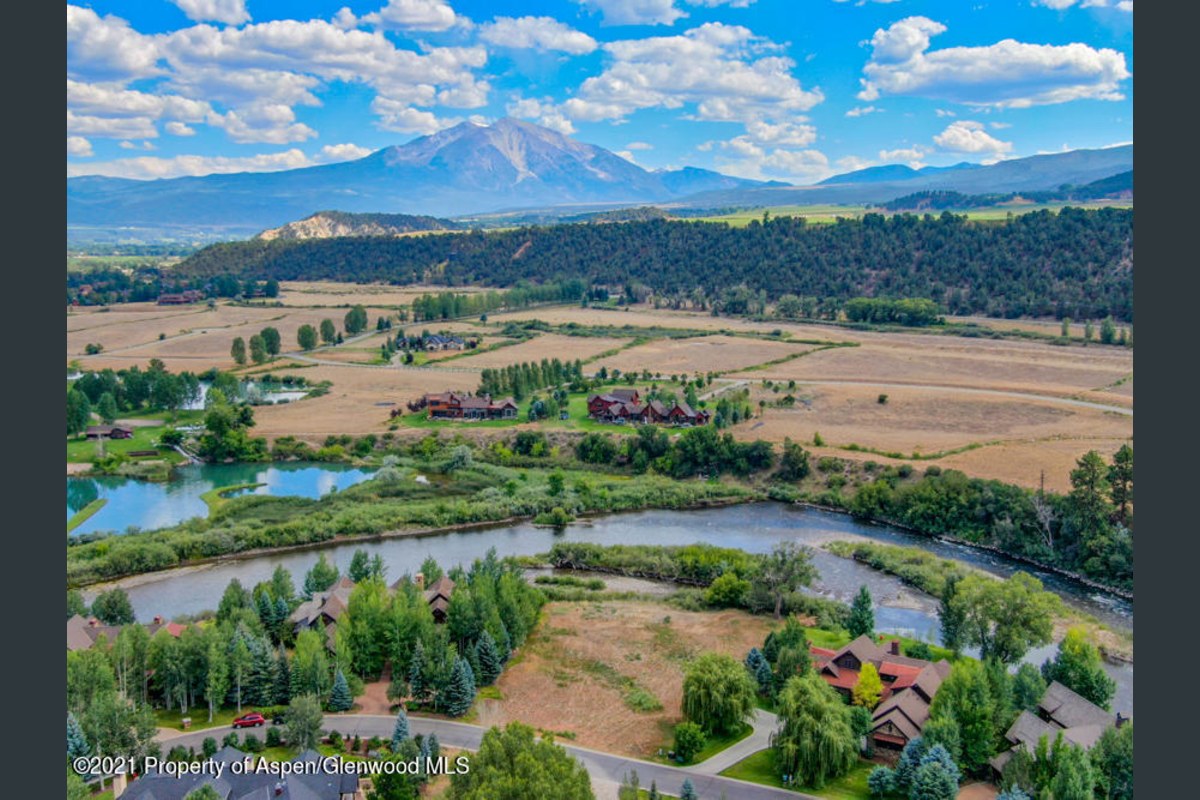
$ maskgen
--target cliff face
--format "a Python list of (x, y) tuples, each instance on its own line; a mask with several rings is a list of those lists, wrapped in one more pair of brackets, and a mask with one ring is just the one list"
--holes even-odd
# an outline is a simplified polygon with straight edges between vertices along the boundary
[(452, 222), (433, 217), (396, 214), (360, 214), (332, 211), (322, 211), (300, 220), (262, 231), (255, 238), (263, 240), (300, 240), (342, 237), (399, 236), (417, 232), (454, 230), (459, 227)]

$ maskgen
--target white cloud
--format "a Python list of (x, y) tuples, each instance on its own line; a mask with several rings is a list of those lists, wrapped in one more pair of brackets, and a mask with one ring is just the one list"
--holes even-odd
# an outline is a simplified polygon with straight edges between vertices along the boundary
[(189, 19), (198, 22), (214, 21), (232, 25), (237, 25), (247, 22), (251, 19), (245, 5), (245, 0), (170, 0), (182, 10)]
[(152, 76), (163, 72), (157, 64), (160, 57), (159, 40), (155, 37), (143, 35), (132, 28), (127, 21), (111, 15), (102, 18), (90, 9), (67, 5), (67, 45), (68, 75), (72, 75), (72, 65), (86, 64), (89, 75), (97, 79), (128, 79)]
[(498, 17), (492, 22), (480, 26), (479, 36), (484, 41), (497, 46), (518, 49), (534, 49), (546, 51), (559, 51), (575, 55), (583, 55), (594, 51), (598, 46), (596, 40), (590, 36), (550, 17), (527, 16), (518, 18)]
[(747, 149), (745, 157), (737, 159), (726, 159), (718, 157), (715, 161), (721, 171), (737, 176), (761, 180), (784, 180), (794, 182), (809, 182), (826, 177), (831, 174), (828, 158), (820, 151), (810, 149), (804, 150), (793, 150), (777, 149), (754, 154), (753, 149)]
[(203, 121), (211, 109), (210, 104), (175, 95), (152, 94), (123, 88), (119, 83), (88, 83), (67, 79), (67, 101), (69, 108), (78, 113), (103, 116), (148, 117), (153, 119), (168, 118), (191, 122)]
[(616, 155), (632, 163), (637, 164), (636, 160), (632, 152), (626, 149), (627, 150), (621, 150), (613, 151), (615, 155)]
[(941, 117), (953, 117), (957, 116), (955, 111), (944, 109), (939, 108), (935, 110), (936, 116)]
[(846, 117), (854, 118), (864, 116), (873, 113), (880, 112), (883, 110), (869, 104), (868, 106), (852, 108), (845, 113)]
[(459, 17), (448, 3), (441, 0), (389, 0), (388, 4), (378, 12), (364, 16), (363, 21), (373, 25), (391, 29), (409, 30), (442, 31), (466, 22), (465, 18)]
[(260, 143), (283, 144), (301, 141), (317, 136), (316, 131), (304, 124), (295, 121), (295, 114), (289, 106), (278, 104), (262, 104), (223, 114), (211, 113), (206, 120), (210, 125), (224, 129), (233, 141), (243, 143)]
[(779, 46), (741, 27), (709, 22), (680, 35), (609, 42), (602, 47), (613, 60), (600, 75), (588, 78), (562, 107), (567, 116), (580, 121), (621, 120), (641, 108), (679, 109), (691, 103), (696, 118), (713, 121), (749, 122), (756, 120), (782, 121), (813, 107), (825, 98), (819, 89), (805, 90), (789, 71), (796, 65), (790, 58), (762, 54)]
[(905, 163), (913, 169), (919, 169), (924, 166), (923, 160), (929, 152), (928, 148), (918, 145), (908, 148), (899, 148), (891, 150), (880, 150), (878, 156), (881, 161), (887, 163)]
[(874, 52), (864, 68), (863, 89), (857, 96), (864, 101), (874, 101), (883, 94), (914, 95), (979, 106), (1018, 107), (1061, 103), (1079, 99), (1121, 100), (1120, 82), (1130, 77), (1124, 55), (1113, 49), (1096, 49), (1081, 43), (1062, 45), (1037, 45), (1006, 39), (989, 46), (929, 50), (931, 38), (946, 31), (945, 25), (922, 16), (904, 18), (887, 28), (877, 30), (870, 43)]
[(1115, 7), (1119, 10), (1131, 13), (1133, 12), (1134, 0), (1120, 0)]
[(313, 165), (311, 159), (296, 147), (286, 151), (243, 157), (224, 157), (185, 155), (168, 158), (145, 156), (94, 163), (66, 165), (68, 177), (83, 175), (99, 175), (140, 179), (147, 179), (205, 175), (219, 173), (253, 172), (287, 170)]
[(673, 24), (675, 20), (689, 16), (674, 6), (673, 0), (575, 0), (582, 5), (598, 10), (602, 15), (602, 25), (644, 25)]
[(80, 157), (89, 157), (94, 155), (93, 149), (89, 140), (80, 136), (67, 136), (67, 154)]
[(1011, 123), (996, 121), (992, 121), (988, 123), (989, 127), (997, 130), (1011, 128), (1012, 124)]
[(351, 143), (343, 143), (334, 145), (326, 145), (321, 148), (320, 154), (323, 161), (342, 161), (360, 159), (374, 152), (370, 148), (364, 147)]
[(67, 131), (71, 134), (121, 139), (142, 138), (153, 138), (158, 135), (153, 119), (146, 117), (133, 117), (118, 119), (76, 114), (68, 108), (67, 112)]
[(462, 122), (459, 118), (442, 119), (432, 112), (415, 108), (404, 102), (378, 96), (372, 103), (372, 109), (380, 118), (380, 126), (386, 130), (405, 133), (430, 134)]
[(138, 149), (150, 151), (157, 149), (150, 141), (142, 141), (140, 145), (130, 141), (124, 140), (119, 143), (119, 148), (127, 150), (136, 150)]
[(982, 154), (989, 156), (998, 156), (1012, 151), (1012, 143), (998, 140), (987, 133), (985, 125), (975, 121), (961, 120), (952, 123), (941, 133), (934, 136), (934, 142), (944, 150), (960, 153)]
[(732, 8), (746, 8), (753, 4), (757, 0), (686, 0), (687, 3), (694, 6), (700, 6), (713, 8), (726, 5)]
[(165, 130), (170, 134), (177, 136), (192, 136), (196, 134), (195, 129), (181, 122), (172, 121), (165, 124)]
[(1077, 5), (1081, 8), (1094, 8), (1113, 7), (1125, 11), (1132, 11), (1132, 0), (1125, 0), (1110, 4), (1109, 0), (1034, 0), (1033, 4), (1056, 10), (1064, 10)]
[(506, 111), (508, 115), (517, 118), (534, 120), (540, 125), (556, 131), (564, 135), (570, 135), (576, 132), (573, 125), (553, 103), (550, 99), (540, 100), (532, 98), (524, 98), (516, 97), (513, 101), (507, 104)]
[(872, 166), (874, 162), (854, 156), (846, 156), (838, 159), (835, 163), (839, 170), (845, 172), (850, 172), (857, 171)]
[(650, 150), (654, 149), (652, 144), (639, 141), (635, 141), (627, 144), (625, 148), (631, 151), (638, 150)]

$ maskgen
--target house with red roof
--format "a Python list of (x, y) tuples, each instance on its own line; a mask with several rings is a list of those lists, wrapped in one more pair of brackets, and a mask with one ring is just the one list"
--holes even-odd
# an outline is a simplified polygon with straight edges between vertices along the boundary
[(949, 674), (951, 666), (945, 659), (933, 662), (901, 655), (899, 640), (893, 639), (882, 646), (864, 634), (838, 650), (810, 646), (814, 669), (830, 685), (848, 699), (858, 681), (864, 664), (871, 663), (877, 671), (882, 682), (881, 703), (874, 709), (871, 735), (877, 747), (902, 749), (907, 742), (919, 736), (929, 716), (929, 707), (941, 683)]

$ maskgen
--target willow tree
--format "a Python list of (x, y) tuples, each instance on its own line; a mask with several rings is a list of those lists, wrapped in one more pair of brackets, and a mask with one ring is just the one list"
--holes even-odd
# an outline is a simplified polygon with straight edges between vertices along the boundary
[(798, 784), (819, 789), (829, 780), (848, 773), (857, 759), (858, 739), (852, 727), (850, 707), (844, 703), (839, 694), (814, 672), (790, 678), (780, 695), (778, 715), (779, 727), (772, 737), (772, 745), (776, 751), (778, 763), (784, 774), (793, 775)]
[(756, 684), (742, 664), (729, 655), (705, 652), (688, 666), (683, 685), (683, 710), (689, 720), (698, 724), (710, 733), (732, 733), (751, 716), (755, 708)]

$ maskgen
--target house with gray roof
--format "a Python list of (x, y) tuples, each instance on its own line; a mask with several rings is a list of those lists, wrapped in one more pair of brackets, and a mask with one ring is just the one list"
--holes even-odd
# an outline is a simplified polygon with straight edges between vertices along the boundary
[[(210, 773), (177, 777), (153, 770), (131, 782), (120, 796), (122, 800), (183, 800), (191, 793), (206, 785), (211, 786), (222, 800), (354, 800), (359, 790), (359, 780), (357, 776), (314, 768), (296, 769), (285, 777), (267, 772), (244, 771), (249, 774), (236, 774), (230, 769), (224, 769), (218, 777)], [(235, 748), (226, 747), (213, 755), (213, 761), (229, 764), (253, 757)], [(319, 764), (323, 757), (311, 750), (297, 756), (291, 762)]]
[(1127, 720), (1119, 714), (1114, 715), (1091, 702), (1061, 683), (1054, 681), (1046, 689), (1034, 712), (1023, 710), (1006, 733), (1005, 738), (1014, 746), (991, 759), (989, 763), (997, 773), (1001, 772), (1017, 748), (1023, 747), (1032, 753), (1044, 735), (1052, 745), (1060, 733), (1065, 741), (1089, 749), (1096, 744), (1106, 729), (1123, 724)]

